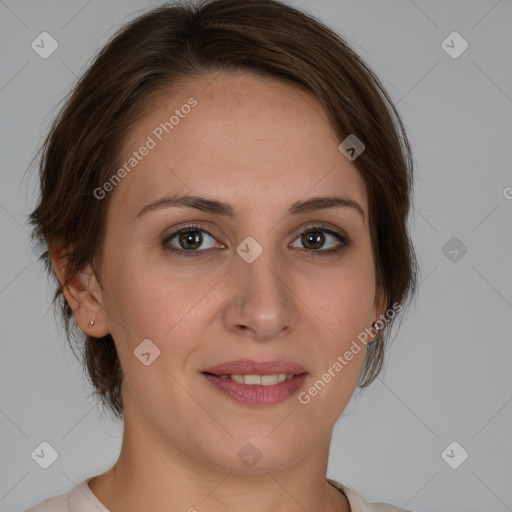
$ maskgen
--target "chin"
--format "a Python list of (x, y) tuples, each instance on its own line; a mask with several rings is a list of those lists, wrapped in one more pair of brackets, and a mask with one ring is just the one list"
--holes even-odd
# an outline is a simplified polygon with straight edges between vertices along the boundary
[(283, 425), (274, 428), (262, 428), (260, 433), (256, 433), (253, 426), (252, 432), (246, 429), (247, 435), (238, 433), (232, 438), (224, 436), (225, 442), (221, 443), (218, 438), (212, 440), (211, 445), (203, 447), (211, 464), (219, 468), (238, 473), (261, 473), (283, 469), (294, 464), (308, 452), (312, 447), (311, 439), (307, 440), (297, 437), (295, 428), (295, 435), (284, 429), (279, 434), (278, 431)]

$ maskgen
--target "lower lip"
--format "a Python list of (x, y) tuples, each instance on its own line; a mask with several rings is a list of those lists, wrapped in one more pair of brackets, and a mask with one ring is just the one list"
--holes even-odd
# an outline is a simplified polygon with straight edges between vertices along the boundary
[(246, 405), (255, 405), (259, 406), (268, 405), (274, 405), (287, 399), (299, 391), (308, 373), (296, 375), (291, 379), (272, 385), (248, 385), (237, 382), (230, 378), (223, 378), (210, 374), (203, 373), (202, 375), (219, 390), (238, 403)]

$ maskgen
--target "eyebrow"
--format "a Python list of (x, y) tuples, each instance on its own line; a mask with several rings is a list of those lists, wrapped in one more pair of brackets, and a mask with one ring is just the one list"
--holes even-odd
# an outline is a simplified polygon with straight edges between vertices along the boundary
[[(232, 217), (237, 215), (236, 209), (231, 205), (216, 199), (208, 198), (195, 195), (185, 194), (181, 195), (173, 195), (163, 197), (145, 205), (139, 212), (135, 218), (139, 218), (148, 213), (171, 207), (187, 207), (214, 214)], [(347, 208), (358, 212), (364, 220), (365, 214), (361, 206), (355, 201), (347, 198), (336, 196), (322, 196), (297, 201), (292, 204), (285, 215), (296, 215), (316, 211), (332, 208)]]

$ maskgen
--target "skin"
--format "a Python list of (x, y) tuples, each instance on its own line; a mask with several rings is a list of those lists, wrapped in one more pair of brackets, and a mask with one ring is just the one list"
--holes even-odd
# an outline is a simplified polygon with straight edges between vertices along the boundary
[[(89, 482), (90, 489), (113, 512), (188, 510), (193, 507), (198, 511), (350, 511), (345, 494), (325, 483), (332, 428), (356, 388), (366, 353), (365, 346), (307, 406), (299, 403), (296, 395), (274, 406), (243, 406), (217, 391), (200, 372), (222, 362), (245, 358), (260, 360), (284, 359), (304, 365), (309, 374), (302, 390), (306, 390), (348, 350), (353, 340), (384, 311), (376, 289), (369, 227), (366, 186), (355, 166), (338, 150), (339, 138), (333, 131), (318, 100), (307, 91), (278, 80), (240, 72), (212, 74), (184, 82), (179, 88), (157, 98), (146, 115), (133, 126), (124, 146), (127, 157), (144, 143), (154, 129), (192, 96), (199, 102), (114, 189), (108, 211), (106, 239), (97, 275), (89, 265), (66, 286), (64, 292), (81, 329), (95, 337), (112, 333), (125, 375), (123, 387), (125, 422), (121, 455), (114, 466)], [(135, 218), (145, 204), (177, 191), (230, 202), (238, 214), (231, 218), (190, 208), (169, 207)], [(199, 256), (186, 257), (164, 250), (163, 240), (187, 222), (199, 223), (204, 232)], [(352, 208), (333, 208), (286, 216), (287, 208), (297, 200), (330, 195), (347, 197), (361, 205), (364, 216)], [(311, 248), (299, 233), (319, 221), (349, 237), (350, 245), (334, 255), (320, 254), (340, 243), (328, 232), (319, 248)], [(248, 235), (254, 238), (264, 250), (254, 262), (248, 264), (235, 250)], [(150, 339), (160, 350), (160, 356), (145, 367), (133, 353), (143, 339)], [(237, 458), (238, 450), (248, 441), (258, 447), (263, 457), (250, 469)], [(65, 260), (56, 247), (52, 250), (54, 267), (62, 283), (65, 277)], [(178, 238), (166, 244), (185, 251)]]

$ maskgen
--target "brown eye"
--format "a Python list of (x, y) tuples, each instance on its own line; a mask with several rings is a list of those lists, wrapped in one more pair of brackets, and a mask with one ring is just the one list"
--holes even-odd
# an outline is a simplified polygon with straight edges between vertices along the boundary
[(203, 229), (193, 226), (186, 226), (168, 236), (163, 240), (162, 245), (168, 250), (172, 252), (177, 252), (185, 256), (196, 256), (216, 246), (216, 241), (213, 236)]
[(312, 249), (318, 249), (322, 248), (322, 247), (325, 242), (325, 235), (320, 231), (310, 231), (301, 235), (301, 241), (305, 248)]
[(202, 245), (203, 237), (200, 231), (187, 231), (179, 233), (176, 237), (182, 249), (191, 250), (197, 249)]
[(348, 239), (344, 236), (331, 230), (320, 227), (311, 227), (300, 233), (299, 237), (291, 245), (292, 247), (296, 247), (296, 241), (300, 239), (301, 248), (322, 254), (330, 254), (339, 252), (349, 245)]

